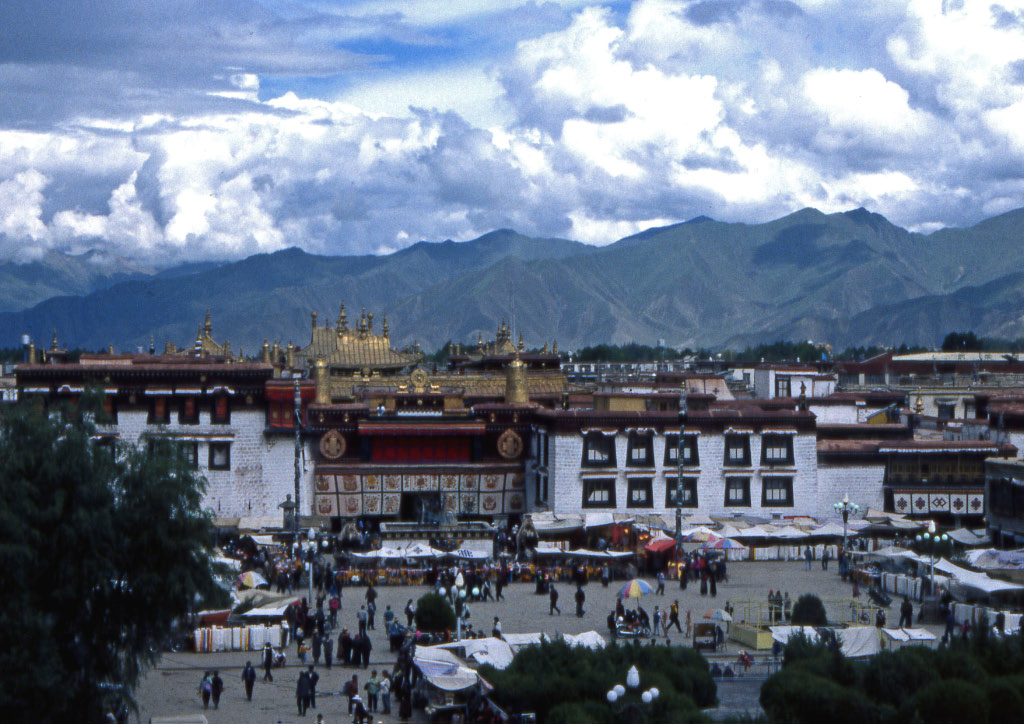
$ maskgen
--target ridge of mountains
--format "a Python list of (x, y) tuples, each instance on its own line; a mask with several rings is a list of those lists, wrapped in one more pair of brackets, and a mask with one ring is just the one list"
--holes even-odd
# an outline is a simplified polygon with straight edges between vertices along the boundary
[(863, 208), (830, 215), (808, 208), (763, 224), (725, 223), (703, 217), (644, 231), (600, 248), (565, 239), (530, 238), (504, 228), (467, 242), (420, 242), (387, 256), (317, 256), (295, 248), (221, 264), (190, 264), (158, 272), (128, 263), (96, 263), (94, 258), (53, 255), (33, 265), (0, 264), (0, 346), (15, 346), (23, 332), (42, 345), (56, 329), (62, 345), (91, 349), (148, 347), (151, 335), (160, 351), (165, 340), (190, 346), (208, 308), (212, 311), (214, 338), (253, 354), (264, 339), (307, 344), (310, 311), (317, 310), (320, 325), (335, 319), (340, 301), (345, 301), (350, 322), (363, 309), (388, 316), (394, 346), (418, 343), (430, 351), (450, 340), (473, 346), (479, 333), (489, 340), (504, 317), (531, 347), (556, 339), (563, 351), (590, 344), (664, 341), (670, 346), (733, 348), (781, 339), (826, 341), (834, 346), (907, 343), (937, 345), (950, 330), (972, 330), (981, 336), (1024, 337), (1024, 208), (967, 227), (943, 229), (928, 235), (910, 232)]

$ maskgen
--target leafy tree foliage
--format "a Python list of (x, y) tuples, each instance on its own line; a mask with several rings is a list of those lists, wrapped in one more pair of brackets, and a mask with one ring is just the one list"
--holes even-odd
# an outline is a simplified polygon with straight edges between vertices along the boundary
[(949, 645), (936, 650), (913, 646), (878, 654), (865, 661), (852, 661), (843, 657), (824, 643), (813, 644), (794, 636), (787, 645), (783, 670), (769, 678), (762, 687), (760, 700), (769, 720), (796, 724), (825, 721), (870, 721), (909, 724), (913, 722), (975, 722), (979, 724), (1024, 721), (1024, 634), (1004, 637), (978, 636), (967, 642), (955, 638)]
[(572, 354), (573, 362), (644, 362), (664, 360), (673, 360), (693, 353), (688, 349), (681, 351), (668, 347), (656, 347), (635, 343), (621, 345), (602, 344), (584, 347)]
[(812, 594), (802, 594), (793, 607), (791, 620), (794, 625), (801, 625), (822, 626), (827, 625), (827, 615), (824, 605), (818, 597)]
[(174, 624), (197, 604), (197, 597), (217, 594), (210, 561), (212, 540), (210, 518), (200, 510), (203, 485), (166, 443), (143, 450), (120, 444), (102, 444), (86, 410), (92, 403), (87, 400), (79, 410), (45, 412), (41, 404), (25, 403), (6, 409), (0, 422), (0, 591), (0, 671), (0, 720), (100, 722), (114, 692), (131, 705), (131, 693), (142, 671), (155, 661)]
[(982, 342), (973, 332), (950, 332), (944, 339), (941, 347), (942, 351), (979, 351), (983, 349)]
[[(605, 700), (606, 692), (618, 683), (622, 683), (630, 666), (636, 665), (641, 675), (640, 689), (659, 688), (659, 698), (649, 707), (647, 720), (654, 723), (701, 722), (708, 720), (699, 710), (716, 704), (716, 688), (705, 659), (692, 649), (678, 646), (613, 645), (598, 651), (569, 646), (562, 641), (523, 648), (518, 652), (508, 668), (500, 671), (488, 666), (481, 667), (481, 674), (496, 687), (494, 695), (502, 706), (517, 712), (536, 712), (539, 723), (568, 724), (578, 722), (609, 723), (616, 721), (614, 713)], [(635, 694), (627, 693), (634, 701), (639, 702)]]
[(456, 629), (456, 615), (452, 607), (445, 598), (435, 593), (426, 593), (418, 599), (414, 617), (417, 628), (423, 631), (436, 632)]

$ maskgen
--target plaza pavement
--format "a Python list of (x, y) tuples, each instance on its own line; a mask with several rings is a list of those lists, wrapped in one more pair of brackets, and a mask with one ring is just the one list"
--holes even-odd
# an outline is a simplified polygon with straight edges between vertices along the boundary
[[(274, 682), (263, 683), (259, 652), (226, 652), (209, 654), (165, 653), (155, 669), (149, 670), (137, 691), (140, 722), (148, 722), (151, 717), (204, 713), (211, 724), (271, 724), (314, 721), (320, 712), (328, 723), (349, 722), (345, 697), (338, 693), (345, 681), (357, 673), (361, 690), (371, 670), (319, 666), (318, 708), (298, 717), (294, 695), (296, 680), (300, 671), (294, 645), (288, 648), (288, 667), (273, 670)], [(717, 598), (699, 595), (699, 586), (691, 584), (682, 592), (677, 583), (667, 582), (665, 596), (649, 595), (642, 600), (643, 607), (652, 614), (655, 604), (666, 610), (678, 598), (683, 623), (688, 609), (694, 622), (702, 621), (705, 611), (746, 600), (764, 600), (770, 588), (788, 591), (793, 602), (803, 593), (813, 593), (824, 599), (849, 598), (852, 586), (841, 581), (834, 561), (827, 572), (815, 561), (808, 572), (803, 561), (728, 563), (729, 581), (719, 586)], [(504, 589), (505, 601), (470, 604), (470, 623), (490, 634), (494, 616), (500, 617), (504, 633), (544, 632), (550, 635), (595, 630), (607, 636), (606, 616), (614, 608), (616, 591), (625, 581), (615, 581), (606, 588), (593, 579), (586, 587), (585, 616), (575, 617), (574, 586), (568, 581), (557, 584), (562, 615), (549, 616), (547, 595), (536, 595), (534, 583), (516, 583)], [(370, 669), (390, 670), (394, 664), (382, 622), (385, 605), (390, 605), (403, 624), (405, 603), (429, 590), (423, 586), (380, 586), (378, 590), (377, 630), (370, 632), (373, 648)], [(226, 687), (218, 710), (203, 710), (197, 691), (204, 670), (218, 669)], [(735, 684), (723, 683), (721, 696), (730, 711), (757, 710), (757, 687), (746, 686), (727, 692)], [(343, 625), (356, 632), (356, 612), (364, 599), (365, 587), (345, 587), (335, 640)], [(258, 673), (252, 702), (246, 701), (240, 675), (246, 661), (251, 659)], [(397, 702), (393, 702), (393, 716), (376, 715), (376, 721), (397, 722)], [(733, 659), (741, 647), (730, 641), (726, 650)], [(686, 644), (678, 633), (670, 635), (671, 644)], [(419, 711), (411, 721), (426, 721)], [(898, 615), (898, 607), (894, 604), (888, 615)], [(654, 577), (645, 577), (654, 588)]]

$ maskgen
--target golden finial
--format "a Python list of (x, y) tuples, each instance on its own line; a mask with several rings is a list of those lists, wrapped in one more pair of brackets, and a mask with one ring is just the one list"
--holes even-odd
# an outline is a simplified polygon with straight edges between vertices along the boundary
[(558, 346), (557, 339), (553, 341), (552, 353), (556, 355), (558, 355)]
[(523, 336), (522, 332), (520, 332), (518, 341), (517, 350), (517, 351), (521, 351), (524, 350), (524, 343)]
[(483, 348), (483, 344), (482, 333), (478, 333), (478, 348), (481, 349)]
[(916, 414), (921, 415), (924, 410), (924, 404), (921, 396), (918, 396), (915, 403), (915, 410)]
[(337, 327), (339, 332), (343, 332), (347, 330), (347, 318), (344, 301), (340, 303), (340, 309), (337, 320)]
[(264, 363), (269, 363), (271, 359), (270, 354), (270, 348), (268, 342), (265, 337), (263, 344), (261, 348), (261, 361)]
[(205, 332), (207, 337), (209, 337), (212, 331), (212, 326), (210, 309), (208, 308), (206, 311), (204, 326), (203, 328)]
[(389, 337), (389, 327), (387, 319), (386, 314), (383, 316), (382, 327), (382, 333), (384, 337)]
[(373, 328), (373, 323), (374, 315), (372, 312), (367, 315), (367, 329), (368, 333), (372, 334)]
[(311, 312), (311, 325), (313, 330), (315, 330), (317, 326), (317, 318), (318, 314), (315, 310)]
[(226, 361), (231, 362), (231, 349), (229, 341), (225, 340), (223, 347), (223, 353)]
[(113, 355), (114, 353), (114, 347), (111, 343), (108, 347), (108, 353), (109, 355)]
[(58, 351), (58, 341), (56, 328), (54, 328), (53, 331), (52, 341), (51, 348), (52, 351)]
[(543, 354), (547, 354), (549, 353), (549, 349), (548, 344), (549, 343), (545, 342), (542, 351)]

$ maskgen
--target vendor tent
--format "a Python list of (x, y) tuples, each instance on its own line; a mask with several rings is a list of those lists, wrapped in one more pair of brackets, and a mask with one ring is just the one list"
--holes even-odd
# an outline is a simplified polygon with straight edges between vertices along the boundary
[(426, 647), (418, 646), (412, 661), (419, 669), (428, 682), (436, 688), (451, 692), (463, 691), (484, 682), (476, 671), (462, 664), (456, 655), (445, 649), (437, 646)]
[(506, 641), (492, 637), (480, 639), (470, 639), (442, 644), (437, 647), (457, 653), (467, 659), (472, 659), (477, 665), (489, 664), (500, 670), (506, 669), (512, 661), (514, 655), (511, 645)]
[(580, 646), (595, 650), (601, 649), (605, 647), (607, 643), (604, 637), (596, 631), (590, 631), (581, 633), (576, 635), (568, 634), (563, 634), (563, 639), (571, 646)]
[(952, 582), (959, 585), (984, 594), (989, 594), (1007, 591), (1024, 589), (1024, 585), (997, 580), (981, 572), (973, 572), (955, 565), (944, 559), (938, 559), (934, 565), (935, 569), (950, 574)]

